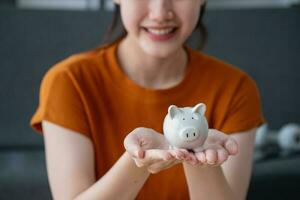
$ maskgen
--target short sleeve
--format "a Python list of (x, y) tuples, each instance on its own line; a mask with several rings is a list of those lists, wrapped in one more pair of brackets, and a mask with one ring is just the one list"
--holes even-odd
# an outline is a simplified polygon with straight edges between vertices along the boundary
[(43, 119), (48, 121), (80, 133), (89, 137), (90, 136), (88, 123), (82, 99), (74, 81), (72, 77), (68, 71), (64, 70), (57, 70), (54, 66), (54, 69), (50, 69), (43, 78), (40, 89), (39, 103), (38, 107), (36, 111), (32, 117), (30, 123), (31, 127), (39, 133), (43, 133), (43, 132), (41, 123)]
[(228, 134), (233, 133), (245, 131), (259, 126), (265, 122), (265, 120), (263, 116), (261, 102), (259, 92), (255, 82), (246, 74), (241, 80), (236, 90), (233, 94), (231, 101), (227, 110), (226, 118), (225, 119), (220, 130)]

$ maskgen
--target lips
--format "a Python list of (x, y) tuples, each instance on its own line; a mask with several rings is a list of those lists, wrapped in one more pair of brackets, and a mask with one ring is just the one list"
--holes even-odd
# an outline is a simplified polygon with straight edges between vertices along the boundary
[(160, 35), (166, 35), (174, 31), (176, 28), (162, 28), (164, 29), (160, 28), (161, 29), (153, 28), (145, 28), (146, 30), (147, 31), (153, 34)]
[(143, 28), (147, 34), (152, 40), (159, 41), (164, 41), (170, 39), (175, 35), (176, 31), (179, 28), (175, 27), (143, 27)]

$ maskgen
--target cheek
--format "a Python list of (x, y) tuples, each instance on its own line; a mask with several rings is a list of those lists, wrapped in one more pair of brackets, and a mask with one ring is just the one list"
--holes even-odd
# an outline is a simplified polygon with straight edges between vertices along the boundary
[(134, 5), (127, 3), (129, 4), (122, 4), (121, 9), (121, 16), (124, 27), (125, 28), (127, 32), (136, 32), (139, 27), (141, 21), (143, 17), (142, 9), (136, 5)]
[(180, 14), (181, 22), (185, 32), (191, 33), (194, 29), (195, 28), (199, 18), (200, 10), (200, 4), (196, 3), (198, 4), (194, 3), (196, 4), (188, 5), (189, 6), (179, 8), (177, 12), (178, 13), (183, 13), (181, 14)]

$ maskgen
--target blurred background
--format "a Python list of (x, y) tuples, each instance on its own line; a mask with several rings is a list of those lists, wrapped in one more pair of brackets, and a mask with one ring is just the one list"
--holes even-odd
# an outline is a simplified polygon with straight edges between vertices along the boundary
[[(103, 35), (111, 20), (113, 5), (111, 0), (0, 0), (0, 128), (0, 199), (51, 199), (45, 164), (43, 138), (32, 130), (29, 126), (29, 121), (37, 106), (40, 82), (45, 72), (54, 64), (71, 54), (87, 50), (99, 46)], [(204, 52), (217, 57), (237, 66), (248, 73), (257, 83), (261, 93), (264, 114), (269, 124), (260, 129), (257, 136), (253, 173), (249, 191), (248, 199), (299, 199), (300, 171), (300, 130), (299, 126), (300, 120), (300, 20), (300, 0), (208, 0), (208, 8), (205, 18), (209, 33), (209, 39)]]

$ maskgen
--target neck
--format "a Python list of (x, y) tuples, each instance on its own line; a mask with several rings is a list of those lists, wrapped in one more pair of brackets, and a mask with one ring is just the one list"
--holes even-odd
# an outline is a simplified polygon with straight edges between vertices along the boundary
[(164, 89), (169, 88), (176, 85), (181, 82), (184, 77), (187, 63), (187, 54), (183, 47), (169, 56), (164, 58), (160, 58), (147, 55), (140, 49), (138, 47), (134, 48), (132, 44), (125, 38), (120, 44), (117, 53), (120, 65), (125, 74), (132, 80), (139, 85), (147, 88), (160, 89)]

